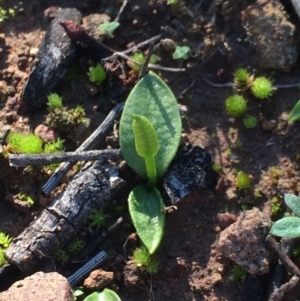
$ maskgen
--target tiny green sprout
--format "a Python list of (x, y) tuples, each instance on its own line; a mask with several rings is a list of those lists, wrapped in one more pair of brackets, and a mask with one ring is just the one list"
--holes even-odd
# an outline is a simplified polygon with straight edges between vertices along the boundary
[(212, 164), (212, 169), (216, 172), (218, 173), (222, 171), (222, 169), (220, 165), (221, 164), (215, 163)]
[(190, 50), (190, 47), (188, 46), (176, 46), (175, 52), (173, 53), (172, 57), (177, 60), (178, 59), (188, 59), (188, 55)]
[(82, 249), (84, 245), (83, 241), (78, 238), (76, 238), (72, 243), (71, 242), (67, 248), (67, 251), (70, 255), (74, 255), (78, 253)]
[(64, 265), (65, 264), (70, 260), (70, 257), (65, 250), (59, 249), (54, 252), (54, 256), (60, 263)]
[(5, 9), (1, 8), (0, 9), (0, 23), (2, 23), (6, 18), (7, 20), (7, 11)]
[(9, 148), (15, 153), (34, 154), (42, 153), (43, 151), (42, 147), (43, 143), (43, 142), (39, 136), (31, 133), (26, 135), (19, 132), (13, 132), (8, 135), (8, 136), (7, 140)]
[(105, 214), (100, 210), (98, 210), (100, 211), (94, 210), (90, 216), (89, 215), (89, 220), (90, 218), (91, 222), (90, 226), (93, 227), (93, 226), (96, 227), (97, 232), (101, 226), (105, 226), (106, 224), (106, 220), (109, 216)]
[(31, 197), (25, 194), (19, 193), (18, 192), (17, 197), (20, 201), (21, 200), (26, 201), (30, 207), (34, 205), (35, 202), (34, 201)]
[(44, 152), (47, 153), (53, 153), (61, 151), (64, 149), (64, 140), (63, 140), (59, 138), (55, 141), (50, 143), (46, 143), (46, 145), (44, 147)]
[(156, 185), (157, 179), (157, 173), (155, 160), (155, 156), (157, 155), (159, 148), (158, 140), (156, 132), (153, 126), (147, 118), (143, 116), (137, 114), (133, 114), (133, 131), (135, 139), (135, 146), (137, 154), (145, 159), (146, 168), (149, 181), (152, 185)]
[(100, 85), (105, 79), (106, 78), (106, 74), (103, 67), (98, 63), (96, 66), (97, 67), (90, 67), (89, 70), (88, 74), (90, 81), (96, 84), (96, 85)]
[(120, 24), (119, 22), (111, 22), (106, 20), (106, 21), (99, 26), (98, 29), (99, 30), (105, 33), (109, 37), (111, 37), (114, 31), (114, 30), (118, 28)]
[(247, 109), (247, 103), (244, 97), (240, 95), (235, 94), (226, 98), (225, 104), (226, 112), (232, 117), (239, 117), (245, 114), (245, 113)]
[(49, 109), (62, 108), (62, 97), (61, 97), (56, 93), (52, 93), (48, 95), (48, 100), (47, 104)]
[(243, 267), (238, 265), (235, 265), (232, 269), (230, 274), (228, 278), (231, 281), (237, 281), (239, 280), (244, 281), (246, 277), (247, 273)]
[(251, 86), (251, 90), (254, 96), (260, 99), (264, 99), (268, 97), (274, 92), (274, 88), (271, 81), (265, 77), (258, 77), (253, 81)]
[(0, 249), (0, 267), (1, 267), (6, 264), (7, 261), (5, 257), (5, 250), (1, 248)]
[(256, 126), (257, 122), (257, 118), (255, 116), (247, 115), (243, 120), (244, 126), (249, 129), (254, 128)]
[(277, 214), (282, 210), (282, 203), (279, 199), (278, 197), (273, 197), (270, 203), (271, 212), (276, 215)]
[(151, 274), (153, 274), (157, 272), (159, 268), (159, 262), (158, 264), (157, 260), (153, 259), (150, 254), (146, 247), (142, 246), (142, 247), (136, 249), (133, 253), (132, 260), (142, 271), (146, 271)]
[(240, 68), (236, 70), (234, 74), (234, 80), (245, 83), (245, 81), (246, 83), (249, 77), (249, 74), (247, 70), (243, 68)]
[(244, 173), (243, 171), (239, 171), (237, 175), (236, 182), (236, 186), (241, 189), (246, 189), (250, 187), (251, 179), (249, 175), (249, 174)]
[(177, 4), (179, 0), (168, 0), (167, 4), (172, 5)]
[(12, 240), (12, 236), (11, 238), (10, 236), (5, 234), (4, 232), (0, 232), (0, 248), (4, 249), (4, 250), (8, 248)]
[[(139, 71), (141, 70), (142, 65), (145, 61), (145, 57), (143, 53), (139, 52), (136, 52), (130, 57), (134, 60), (140, 64), (137, 64), (129, 60), (128, 60), (127, 64), (132, 70)], [(149, 63), (151, 64), (155, 64), (156, 63), (158, 58), (157, 56), (153, 54), (150, 59)]]

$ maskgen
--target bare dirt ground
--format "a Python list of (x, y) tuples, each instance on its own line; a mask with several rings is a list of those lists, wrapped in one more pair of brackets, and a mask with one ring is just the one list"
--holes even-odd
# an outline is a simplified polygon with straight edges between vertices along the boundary
[[(125, 245), (126, 255), (123, 246), (128, 237), (134, 230), (130, 222), (123, 224), (119, 230), (108, 237), (100, 248), (108, 251), (110, 258), (103, 268), (115, 272), (115, 279), (111, 285), (118, 293), (123, 301), (138, 300), (172, 300), (176, 301), (191, 300), (229, 301), (248, 300), (265, 300), (263, 296), (268, 287), (268, 276), (249, 276), (244, 280), (229, 280), (235, 263), (221, 255), (216, 246), (218, 236), (222, 230), (218, 213), (230, 212), (237, 217), (243, 210), (258, 207), (275, 220), (285, 211), (282, 202), (284, 193), (299, 193), (299, 164), (300, 134), (298, 122), (287, 128), (287, 116), (299, 98), (300, 91), (296, 88), (278, 90), (266, 100), (258, 100), (247, 94), (249, 114), (257, 117), (258, 123), (254, 129), (246, 129), (241, 119), (230, 119), (224, 109), (225, 98), (233, 93), (231, 88), (213, 86), (202, 80), (203, 75), (216, 85), (232, 81), (232, 74), (238, 67), (244, 67), (256, 75), (266, 75), (279, 85), (291, 84), (299, 81), (299, 61), (285, 62), (283, 67), (275, 64), (276, 58), (272, 58), (273, 66), (264, 67), (265, 58), (253, 45), (248, 32), (242, 25), (242, 11), (256, 1), (213, 1), (186, 1), (175, 9), (164, 1), (130, 0), (120, 18), (121, 24), (111, 39), (103, 41), (115, 50), (124, 50), (133, 43), (137, 44), (160, 33), (167, 26), (170, 32), (176, 34), (171, 38), (179, 45), (190, 45), (193, 55), (188, 60), (174, 61), (168, 53), (161, 54), (159, 65), (188, 68), (185, 73), (160, 72), (161, 76), (167, 81), (181, 105), (187, 108), (183, 113), (184, 139), (194, 145), (201, 145), (207, 149), (221, 169), (217, 190), (196, 192), (178, 203), (178, 209), (167, 215), (165, 236), (157, 255), (160, 265), (159, 272), (151, 276), (137, 273), (134, 267), (126, 264), (137, 243), (131, 240)], [(0, 104), (0, 134), (7, 126), (24, 131), (32, 131), (45, 120), (46, 108), (31, 114), (25, 113), (20, 97), (33, 62), (29, 52), (38, 47), (52, 18), (44, 15), (45, 9), (52, 6), (78, 7), (84, 16), (94, 13), (106, 13), (114, 19), (123, 1), (102, 1), (101, 5), (94, 1), (24, 1), (23, 5), (13, 0), (5, 3), (7, 7), (17, 6), (18, 13), (1, 24), (0, 45), (1, 49), (0, 66), (0, 78), (9, 88), (0, 92), (3, 97)], [(48, 177), (45, 173), (25, 173), (23, 169), (17, 170), (9, 167), (6, 159), (1, 156), (0, 175), (0, 230), (15, 237), (30, 223), (43, 206), (37, 205), (27, 211), (15, 202), (13, 197), (21, 191), (28, 193), (37, 201), (42, 199), (38, 191)], [(101, 102), (101, 93), (92, 96), (86, 90), (88, 62), (82, 63), (86, 68), (81, 77), (71, 84), (65, 82), (60, 90), (67, 105), (82, 104), (94, 128), (102, 122), (107, 113)], [(239, 190), (235, 185), (236, 175), (241, 170), (252, 176), (251, 187), (247, 190)], [(288, 0), (284, 4), (288, 19), (294, 26), (294, 36), (299, 36), (300, 23)], [(74, 267), (61, 266), (60, 271), (67, 276)], [(255, 282), (259, 297), (253, 298), (254, 287), (251, 281)], [(279, 47), (273, 51), (283, 56), (288, 55)], [(299, 37), (294, 40), (295, 49), (299, 49)], [(68, 151), (76, 147), (72, 141), (68, 144)], [(268, 32), (261, 27), (261, 40)], [(271, 15), (273, 9), (271, 5), (267, 10)], [(126, 194), (122, 203), (126, 207)], [(112, 214), (110, 223), (117, 215)], [(127, 280), (124, 284), (124, 270)], [(274, 206), (280, 207), (277, 213)], [(290, 45), (286, 42), (286, 50)]]

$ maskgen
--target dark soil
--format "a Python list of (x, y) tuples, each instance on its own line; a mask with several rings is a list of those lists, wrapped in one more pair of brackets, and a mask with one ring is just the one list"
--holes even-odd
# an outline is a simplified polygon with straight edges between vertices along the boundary
[[(182, 113), (184, 129), (183, 140), (204, 147), (221, 169), (219, 182), (215, 190), (198, 191), (186, 197), (177, 204), (177, 210), (167, 214), (166, 229), (162, 245), (156, 255), (160, 265), (159, 272), (153, 275), (139, 272), (137, 267), (130, 264), (130, 256), (139, 243), (130, 236), (135, 231), (129, 219), (103, 241), (99, 248), (108, 251), (109, 259), (104, 265), (103, 269), (115, 272), (115, 279), (111, 285), (123, 301), (138, 300), (171, 300), (175, 301), (192, 300), (228, 301), (249, 300), (265, 300), (259, 289), (255, 298), (255, 285), (265, 292), (268, 288), (268, 275), (254, 277), (249, 275), (246, 280), (229, 281), (234, 263), (220, 254), (215, 243), (221, 230), (218, 213), (229, 212), (236, 216), (241, 212), (254, 206), (269, 214), (275, 221), (285, 210), (282, 202), (284, 192), (298, 194), (300, 190), (299, 153), (300, 146), (299, 123), (287, 127), (287, 116), (299, 98), (299, 89), (279, 89), (266, 100), (257, 100), (247, 92), (249, 114), (257, 117), (258, 123), (254, 129), (246, 129), (241, 118), (230, 119), (224, 109), (225, 98), (233, 93), (231, 88), (213, 87), (202, 80), (203, 75), (216, 85), (232, 81), (232, 74), (238, 67), (245, 67), (256, 75), (266, 75), (274, 80), (275, 84), (290, 84), (296, 82), (300, 73), (299, 62), (295, 62), (287, 71), (260, 68), (260, 55), (254, 49), (241, 22), (241, 11), (256, 1), (221, 1), (214, 7), (211, 1), (187, 1), (176, 8), (159, 0), (130, 0), (120, 18), (121, 24), (112, 37), (103, 41), (110, 47), (121, 51), (161, 33), (163, 28), (167, 27), (177, 45), (190, 45), (194, 57), (187, 60), (174, 61), (165, 49), (159, 55), (159, 64), (163, 66), (188, 68), (186, 72), (159, 72), (175, 93), (182, 108), (187, 108)], [(1, 69), (0, 78), (16, 90), (9, 97), (0, 103), (0, 133), (8, 126), (26, 132), (33, 131), (37, 125), (45, 121), (46, 108), (30, 114), (25, 112), (21, 99), (21, 94), (34, 59), (27, 54), (30, 50), (38, 47), (52, 19), (44, 16), (44, 10), (51, 6), (78, 7), (84, 16), (94, 13), (106, 13), (114, 19), (123, 1), (104, 1), (100, 4), (96, 1), (26, 1), (23, 6), (16, 1), (11, 0), (6, 2), (6, 7), (17, 5), (19, 11), (15, 17), (10, 17), (1, 24), (0, 46), (1, 50), (0, 65)], [(45, 198), (41, 196), (40, 189), (49, 176), (38, 169), (32, 173), (8, 167), (7, 159), (2, 156), (0, 168), (0, 230), (15, 237), (32, 221), (45, 203)], [(79, 104), (83, 106), (92, 123), (89, 133), (102, 122), (113, 104), (103, 102), (109, 90), (110, 81), (98, 94), (91, 96), (85, 87), (89, 82), (86, 74), (91, 61), (86, 57), (73, 61), (83, 69), (79, 77), (70, 82), (63, 82), (56, 91), (62, 95), (65, 104), (71, 107)], [(247, 190), (239, 190), (235, 183), (237, 173), (241, 170), (251, 175), (251, 187)], [(300, 23), (288, 0), (283, 2), (289, 19), (296, 27), (294, 36), (299, 36)], [(26, 207), (26, 203), (16, 203), (16, 195), (21, 192), (28, 194), (37, 202), (33, 208)], [(72, 264), (65, 266), (58, 263), (59, 272), (67, 276), (79, 266)], [(76, 142), (67, 136), (67, 150), (73, 150), (87, 137), (81, 136)], [(130, 188), (126, 188), (117, 205), (122, 205), (126, 215), (126, 199)], [(135, 176), (125, 167), (122, 175), (133, 184)], [(120, 213), (113, 210), (107, 223), (113, 223)], [(112, 135), (105, 144), (115, 148), (117, 144)], [(126, 85), (127, 94), (134, 83)], [(81, 237), (89, 237), (85, 228)], [(278, 212), (273, 211), (276, 204), (280, 207)], [(295, 44), (299, 51), (299, 38)]]

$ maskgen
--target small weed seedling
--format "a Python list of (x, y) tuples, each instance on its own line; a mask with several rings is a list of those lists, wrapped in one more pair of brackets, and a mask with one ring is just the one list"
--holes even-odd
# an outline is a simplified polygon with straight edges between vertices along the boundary
[[(139, 63), (140, 63), (140, 65), (133, 62), (132, 61), (128, 61), (127, 64), (132, 70), (139, 72), (141, 69), (142, 65), (145, 61), (145, 57), (143, 53), (139, 52), (136, 52), (130, 57), (134, 60)], [(155, 64), (157, 61), (157, 56), (153, 54), (150, 59), (149, 63), (151, 64)]]
[(181, 138), (182, 127), (180, 114), (175, 96), (163, 80), (153, 72), (150, 72), (138, 82), (131, 92), (125, 104), (120, 123), (120, 145), (122, 154), (128, 165), (147, 182), (143, 185), (139, 185), (132, 190), (128, 198), (129, 210), (136, 231), (150, 255), (156, 251), (160, 243), (164, 232), (165, 214), (165, 208), (162, 197), (156, 186), (173, 159), (177, 151)]
[(159, 268), (159, 264), (156, 260), (152, 258), (150, 253), (149, 252), (146, 247), (142, 246), (143, 247), (138, 248), (133, 252), (133, 256), (131, 258), (134, 263), (143, 271), (145, 271), (151, 274), (157, 273), (157, 272)]
[(230, 274), (228, 278), (231, 281), (240, 281), (238, 280), (244, 281), (246, 277), (247, 273), (243, 267), (238, 265), (235, 265), (232, 269)]
[(96, 228), (96, 231), (98, 231), (101, 226), (105, 226), (106, 224), (106, 220), (109, 216), (105, 214), (100, 210), (99, 211), (95, 210), (94, 210), (90, 216), (89, 218), (91, 221), (90, 226)]
[(290, 208), (292, 211), (296, 216), (287, 216), (280, 219), (273, 224), (271, 228), (270, 233), (276, 236), (290, 238), (295, 238), (300, 237), (300, 198), (294, 195), (290, 194), (285, 194), (284, 197), (284, 201), (288, 208)]
[(102, 31), (103, 33), (107, 34), (108, 37), (112, 37), (114, 31), (119, 27), (120, 23), (118, 22), (112, 22), (106, 21), (98, 27), (98, 30)]
[(183, 59), (188, 59), (189, 55), (188, 56), (190, 49), (190, 47), (188, 46), (176, 46), (175, 52), (174, 52), (172, 56), (174, 60)]
[(248, 129), (254, 128), (256, 126), (257, 122), (257, 118), (255, 116), (247, 115), (243, 120), (244, 126)]
[(31, 197), (25, 194), (20, 193), (16, 195), (18, 196), (16, 197), (20, 200), (22, 200), (26, 201), (30, 208), (31, 207), (33, 206), (35, 202), (34, 201)]
[(6, 260), (4, 255), (5, 253), (5, 251), (9, 246), (12, 240), (12, 237), (9, 236), (2, 232), (0, 232), (0, 267), (6, 264), (7, 261)]
[(298, 100), (298, 101), (293, 108), (288, 117), (288, 123), (291, 124), (300, 119), (300, 100)]
[(100, 85), (105, 79), (106, 78), (106, 74), (103, 67), (99, 64), (98, 64), (94, 67), (90, 67), (89, 70), (88, 74), (90, 81), (96, 84), (96, 85)]

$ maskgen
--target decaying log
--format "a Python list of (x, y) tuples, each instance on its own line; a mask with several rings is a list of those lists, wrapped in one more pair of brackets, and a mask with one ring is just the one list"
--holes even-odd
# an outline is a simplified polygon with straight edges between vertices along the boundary
[(36, 61), (29, 77), (23, 91), (22, 100), (25, 104), (27, 109), (34, 109), (40, 107), (45, 104), (47, 99), (46, 96), (50, 93), (53, 88), (64, 75), (68, 64), (71, 58), (75, 55), (76, 49), (76, 43), (72, 42), (66, 33), (64, 29), (60, 24), (66, 20), (71, 20), (77, 23), (81, 22), (82, 15), (76, 8), (66, 8), (64, 9), (60, 8), (55, 18), (47, 30), (43, 41), (39, 48), (37, 55), (37, 61)]
[(98, 160), (95, 164), (85, 170), (82, 170), (69, 184), (64, 192), (54, 199), (52, 203), (40, 213), (40, 214), (19, 236), (14, 239), (9, 247), (6, 251), (5, 255), (9, 262), (15, 265), (25, 274), (29, 274), (37, 271), (42, 264), (53, 255), (56, 250), (63, 247), (74, 238), (79, 231), (86, 223), (93, 210), (97, 210), (105, 208), (110, 198), (110, 186), (109, 175), (100, 164)]

